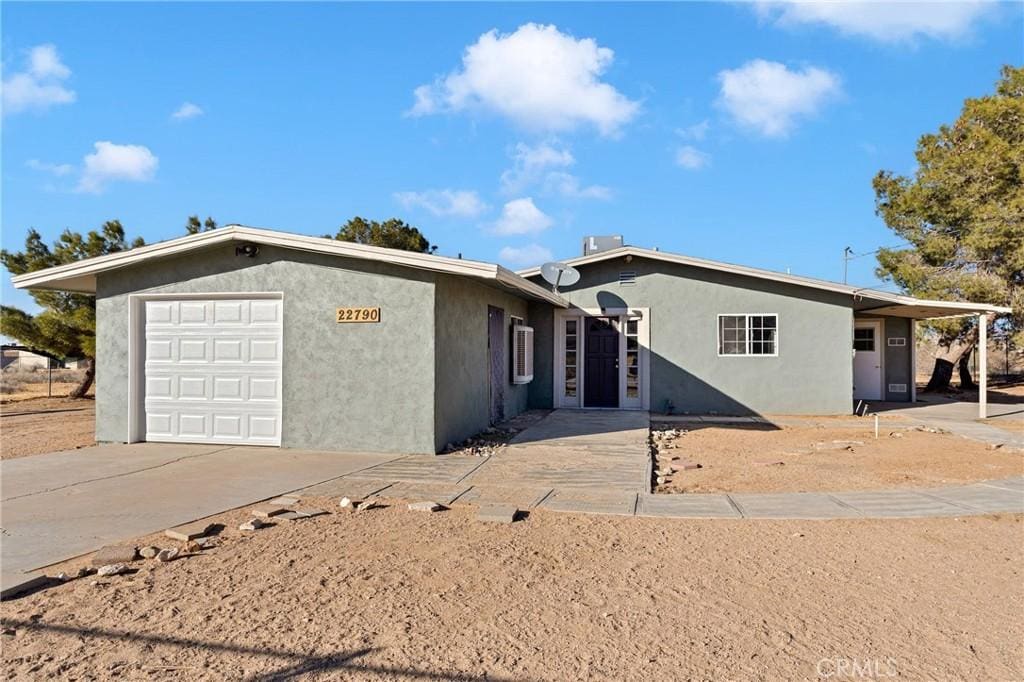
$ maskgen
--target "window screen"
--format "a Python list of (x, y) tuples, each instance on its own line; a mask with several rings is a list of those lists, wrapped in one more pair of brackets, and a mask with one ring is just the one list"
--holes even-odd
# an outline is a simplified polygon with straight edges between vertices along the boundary
[(754, 314), (744, 314), (740, 315), (719, 315), (719, 355), (766, 355), (773, 356), (777, 354), (778, 319), (776, 315)]

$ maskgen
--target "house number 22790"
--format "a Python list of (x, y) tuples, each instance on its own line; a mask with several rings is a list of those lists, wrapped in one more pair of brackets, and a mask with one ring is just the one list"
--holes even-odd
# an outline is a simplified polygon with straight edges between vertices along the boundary
[(339, 323), (375, 323), (380, 321), (380, 307), (340, 307), (336, 309), (336, 321)]

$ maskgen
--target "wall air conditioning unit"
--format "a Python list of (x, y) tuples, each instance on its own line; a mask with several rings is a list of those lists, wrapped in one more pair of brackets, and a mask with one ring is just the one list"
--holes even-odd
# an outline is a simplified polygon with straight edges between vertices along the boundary
[(534, 329), (528, 326), (520, 325), (514, 325), (512, 336), (512, 359), (513, 369), (512, 384), (526, 384), (532, 381), (534, 373)]

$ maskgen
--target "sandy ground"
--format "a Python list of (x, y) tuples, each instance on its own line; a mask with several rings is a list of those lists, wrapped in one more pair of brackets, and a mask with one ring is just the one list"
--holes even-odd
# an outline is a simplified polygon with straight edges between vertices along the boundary
[(832, 491), (913, 486), (932, 486), (1006, 477), (1024, 473), (1024, 453), (1003, 449), (993, 450), (987, 445), (950, 434), (896, 428), (893, 422), (880, 430), (881, 437), (875, 441), (872, 427), (846, 427), (818, 418), (819, 426), (708, 425), (676, 424), (670, 425), (684, 432), (661, 454), (699, 463), (700, 469), (676, 472), (665, 484), (658, 487), (658, 492), (777, 492)]
[(95, 444), (95, 402), (91, 399), (49, 398), (42, 397), (5, 403), (0, 408), (0, 459), (10, 459), (55, 451), (68, 450), (89, 446)]
[(4, 679), (447, 679), (537, 680), (598, 679), (812, 679), (855, 664), (908, 679), (1008, 680), (1024, 678), (1024, 520), (1018, 517), (876, 521), (689, 521), (566, 515), (541, 511), (512, 526), (481, 525), (466, 507), (436, 514), (413, 513), (397, 505), (356, 515), (341, 513), (277, 525), (246, 536), (234, 529), (246, 516), (237, 511), (219, 517), (226, 526), (219, 547), (169, 563), (136, 562), (137, 573), (111, 578), (86, 577), (2, 604), (2, 666)]

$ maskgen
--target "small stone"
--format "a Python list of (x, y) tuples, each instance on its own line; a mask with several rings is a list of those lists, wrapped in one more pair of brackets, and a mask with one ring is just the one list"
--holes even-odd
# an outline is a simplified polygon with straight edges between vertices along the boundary
[(991, 443), (989, 449), (994, 450), (1002, 448), (1004, 445), (1004, 443)]
[(62, 582), (66, 582), (72, 579), (71, 576), (64, 572), (60, 572), (55, 577), (58, 581)]
[(165, 535), (173, 539), (185, 542), (204, 536), (213, 528), (214, 524), (204, 521), (198, 521), (191, 523), (182, 525), (165, 531)]
[(239, 531), (254, 531), (261, 528), (265, 526), (264, 522), (258, 518), (253, 518), (239, 525)]
[(119, 563), (101, 566), (97, 571), (98, 576), (114, 576), (126, 573), (129, 569), (125, 564)]
[(660, 476), (656, 478), (656, 481), (657, 485), (664, 485), (666, 482), (666, 478), (661, 476)]
[(379, 507), (379, 498), (373, 497), (362, 501), (357, 504), (355, 508), (357, 512), (363, 512), (375, 508)]
[(134, 546), (122, 545), (109, 545), (103, 547), (96, 552), (91, 562), (94, 566), (101, 566), (120, 563), (128, 563), (136, 560), (137, 556), (137, 548)]
[(168, 548), (160, 551), (156, 557), (157, 561), (162, 562), (170, 562), (179, 556), (180, 552), (179, 548)]
[(438, 503), (433, 501), (422, 501), (408, 504), (408, 509), (413, 511), (432, 512), (436, 512), (445, 509), (445, 507)]
[(754, 464), (756, 466), (779, 466), (784, 465), (784, 461), (774, 460), (769, 460), (765, 461), (755, 461)]
[(161, 549), (154, 546), (146, 546), (139, 550), (139, 554), (144, 558), (149, 559), (155, 558)]
[(898, 432), (891, 432), (888, 434), (890, 438), (903, 438), (903, 434)]
[(275, 517), (275, 520), (284, 520), (293, 521), (307, 519), (326, 514), (328, 513), (323, 510), (313, 509), (308, 510), (289, 510)]
[(89, 567), (81, 567), (76, 573), (76, 578), (81, 578), (85, 577), (94, 573), (96, 569)]
[(795, 533), (794, 533), (790, 536), (793, 538), (800, 538), (804, 537), (804, 534), (799, 532)]
[(16, 630), (12, 628), (3, 628), (0, 632), (3, 636), (8, 636), (12, 637), (16, 635)]
[(299, 498), (294, 496), (286, 495), (271, 500), (267, 503), (271, 505), (291, 506), (296, 504), (299, 502)]
[(271, 518), (287, 511), (279, 506), (265, 505), (261, 505), (250, 509), (251, 513), (256, 517), (261, 518)]
[(514, 522), (519, 514), (518, 508), (513, 505), (494, 503), (480, 505), (477, 517), (478, 521), (509, 524)]
[(680, 469), (685, 471), (690, 470), (694, 470), (702, 468), (702, 465), (698, 463), (690, 461), (682, 461), (677, 465)]
[(353, 500), (348, 497), (342, 497), (338, 505), (342, 508), (350, 511), (354, 509), (359, 502)]

